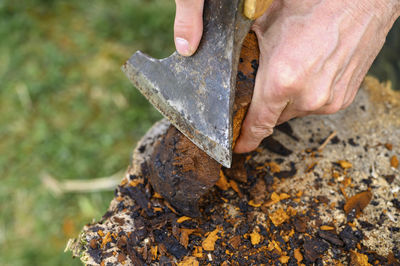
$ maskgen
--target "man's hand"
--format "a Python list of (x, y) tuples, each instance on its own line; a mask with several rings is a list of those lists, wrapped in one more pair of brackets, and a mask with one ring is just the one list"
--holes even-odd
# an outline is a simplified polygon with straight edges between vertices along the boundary
[[(345, 1), (315, 0), (276, 0), (267, 12), (255, 22), (253, 29), (257, 34), (260, 50), (260, 62), (252, 101), (242, 127), (241, 134), (236, 144), (235, 152), (248, 152), (255, 149), (263, 139), (272, 133), (275, 126), (293, 118), (313, 114), (330, 114), (345, 108), (351, 104), (364, 77), (383, 45), (387, 34), (400, 12), (399, 0), (367, 0)], [(184, 55), (191, 55), (197, 47), (201, 36), (202, 22), (199, 17), (193, 17), (195, 13), (200, 16), (199, 6), (203, 7), (203, 0), (177, 0), (177, 13), (175, 21), (175, 40), (178, 52)], [(189, 41), (187, 52), (181, 52), (177, 38), (181, 37)], [(186, 16), (181, 12), (187, 12), (191, 15)]]
[(174, 38), (176, 49), (181, 55), (186, 56), (191, 56), (197, 49), (202, 35), (203, 29), (203, 16), (202, 18), (203, 10), (204, 0), (176, 0), (176, 13), (174, 25)]

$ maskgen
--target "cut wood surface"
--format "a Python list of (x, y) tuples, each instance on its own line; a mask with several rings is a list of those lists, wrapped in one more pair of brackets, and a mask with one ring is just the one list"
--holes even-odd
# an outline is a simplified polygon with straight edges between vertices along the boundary
[(272, 137), (266, 139), (256, 151), (238, 158), (232, 170), (223, 169), (219, 174), (221, 181), (204, 196), (200, 218), (183, 217), (157, 193), (152, 188), (148, 180), (148, 164), (156, 142), (167, 133), (169, 125), (165, 120), (154, 125), (135, 149), (131, 165), (118, 188), (107, 212), (99, 222), (86, 225), (77, 239), (70, 241), (67, 248), (88, 265), (169, 265), (256, 265), (261, 264), (304, 265), (398, 265), (400, 257), (400, 173), (392, 158), (400, 155), (400, 95), (372, 78), (367, 78), (355, 101), (349, 108), (334, 115), (324, 116), (314, 116), (296, 119), (278, 128)]

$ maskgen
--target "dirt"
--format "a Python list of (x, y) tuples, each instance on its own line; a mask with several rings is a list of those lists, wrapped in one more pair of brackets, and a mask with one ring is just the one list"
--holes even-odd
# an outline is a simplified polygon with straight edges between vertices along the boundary
[(169, 124), (164, 121), (155, 125), (146, 135), (135, 151), (132, 164), (117, 190), (109, 209), (100, 222), (86, 225), (77, 239), (70, 242), (68, 248), (87, 265), (302, 265), (399, 265), (400, 255), (400, 174), (390, 158), (400, 156), (400, 107), (397, 103), (400, 96), (369, 77), (350, 109), (331, 116), (314, 116), (293, 120), (278, 130), (255, 151), (242, 157), (240, 165), (237, 169), (246, 175), (246, 179), (236, 177), (236, 172), (225, 169), (219, 173), (220, 180), (204, 198), (200, 210), (202, 217), (190, 218), (180, 214), (157, 193), (151, 187), (146, 166), (157, 142), (168, 130)]

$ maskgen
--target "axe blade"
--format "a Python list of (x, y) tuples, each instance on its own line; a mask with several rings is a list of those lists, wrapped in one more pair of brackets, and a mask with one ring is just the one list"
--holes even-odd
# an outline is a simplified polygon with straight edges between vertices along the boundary
[(122, 69), (129, 79), (153, 105), (176, 127), (195, 144), (213, 158), (226, 167), (230, 167), (232, 158), (232, 120), (237, 70), (242, 43), (251, 26), (251, 21), (242, 16), (243, 0), (206, 0), (204, 7), (204, 21), (203, 36), (197, 51), (192, 57), (183, 57), (176, 52), (164, 59), (154, 59), (138, 51), (123, 65)]

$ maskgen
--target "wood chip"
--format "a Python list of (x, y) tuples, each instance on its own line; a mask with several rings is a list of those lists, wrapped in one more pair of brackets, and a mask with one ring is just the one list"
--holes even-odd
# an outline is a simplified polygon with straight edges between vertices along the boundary
[(135, 187), (139, 184), (144, 184), (144, 179), (142, 178), (138, 178), (140, 179), (135, 179), (129, 182), (129, 186), (134, 187)]
[(168, 201), (165, 201), (164, 204), (174, 213), (178, 215), (178, 212), (170, 205)]
[(265, 166), (270, 168), (270, 171), (273, 173), (278, 173), (282, 170), (280, 170), (280, 166), (275, 162), (268, 162), (264, 164), (266, 165)]
[(260, 243), (261, 241), (261, 235), (257, 232), (254, 230), (250, 235), (252, 245), (256, 245)]
[(154, 191), (153, 197), (155, 198), (162, 199), (163, 198), (159, 193), (155, 192)]
[(177, 223), (181, 223), (188, 220), (193, 219), (191, 217), (183, 216), (177, 219)]
[(335, 131), (333, 131), (325, 140), (318, 148), (318, 151), (321, 152), (328, 143), (336, 136), (337, 132)]
[(288, 256), (281, 256), (279, 259), (279, 261), (283, 264), (285, 264), (289, 262), (290, 257)]
[(255, 203), (254, 200), (250, 200), (248, 203), (248, 205), (252, 206), (253, 207), (259, 207), (263, 204), (261, 203)]
[(267, 248), (269, 251), (273, 251), (274, 250), (278, 251), (279, 254), (280, 252), (281, 254), (282, 250), (278, 243), (274, 240), (271, 241), (270, 240)]
[(276, 211), (270, 214), (269, 213), (269, 217), (274, 225), (277, 226), (278, 226), (285, 222), (285, 221), (289, 219), (289, 217), (286, 213), (282, 208), (281, 208)]
[(101, 248), (105, 248), (104, 247), (107, 243), (111, 242), (112, 238), (111, 240), (111, 234), (112, 233), (108, 232), (107, 233), (102, 240), (101, 247)]
[(372, 198), (372, 192), (368, 191), (364, 191), (364, 192), (359, 193), (349, 198), (344, 206), (344, 210), (346, 214), (351, 213), (349, 212), (353, 209), (355, 209), (357, 215), (359, 215), (366, 206), (368, 205)]
[(102, 230), (98, 230), (97, 233), (100, 237), (104, 237), (104, 234)]
[(331, 226), (323, 225), (319, 228), (322, 230), (326, 231), (335, 230), (335, 228)]
[(186, 256), (182, 261), (177, 264), (179, 266), (198, 266), (199, 264), (199, 263), (195, 257), (191, 256)]
[(290, 195), (289, 195), (285, 193), (281, 193), (279, 196), (280, 200), (282, 200), (290, 198)]
[(280, 196), (275, 192), (274, 191), (271, 195), (271, 200), (275, 203), (279, 202), (280, 200)]
[(241, 241), (241, 236), (239, 235), (235, 235), (237, 236), (234, 236), (230, 239), (228, 243), (235, 249), (238, 249), (240, 245)]
[(194, 250), (192, 254), (194, 257), (201, 258), (203, 257), (203, 251), (202, 247), (198, 246), (196, 246), (195, 245)]
[(346, 169), (348, 169), (352, 167), (352, 164), (350, 162), (343, 160), (339, 160), (338, 163), (339, 164), (341, 168)]
[(218, 233), (220, 232), (220, 229), (218, 228), (211, 232), (210, 232), (206, 238), (202, 243), (202, 248), (206, 251), (213, 251), (214, 249), (215, 243), (217, 239), (219, 239)]
[(350, 257), (351, 261), (351, 265), (358, 266), (371, 266), (371, 265), (368, 261), (368, 256), (364, 254), (361, 254), (355, 251), (351, 251)]
[(384, 145), (386, 149), (390, 150), (390, 152), (393, 148), (393, 145), (390, 143), (385, 143)]
[(391, 167), (396, 168), (399, 166), (399, 161), (396, 155), (395, 155), (391, 157), (390, 162)]
[(220, 177), (217, 182), (216, 185), (218, 188), (224, 191), (228, 190), (230, 188), (230, 184), (229, 184), (227, 179), (225, 175), (221, 169), (220, 172), (219, 177), (220, 175)]
[(300, 250), (300, 248), (298, 248), (294, 250), (294, 256), (296, 260), (300, 263), (303, 259), (303, 256)]
[(229, 183), (233, 190), (237, 193), (238, 193), (239, 197), (242, 198), (243, 196), (243, 195), (240, 190), (238, 184), (233, 180), (229, 180)]
[(180, 240), (180, 244), (184, 246), (186, 249), (187, 247), (189, 242), (189, 238), (190, 234), (191, 234), (195, 231), (197, 230), (195, 229), (188, 229), (184, 228), (179, 231), (181, 231)]
[(158, 246), (151, 246), (150, 251), (150, 252), (152, 256), (152, 260), (156, 260), (157, 258), (158, 250)]

